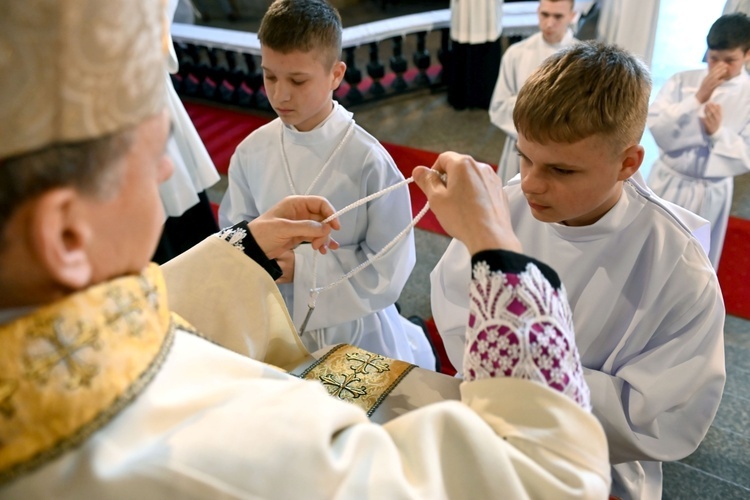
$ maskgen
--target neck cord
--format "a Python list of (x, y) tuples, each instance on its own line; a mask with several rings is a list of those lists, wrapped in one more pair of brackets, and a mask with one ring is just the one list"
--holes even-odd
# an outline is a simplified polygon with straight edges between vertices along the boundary
[[(405, 228), (377, 253), (335, 281), (321, 287), (317, 287), (317, 251), (313, 255), (313, 286), (310, 291), (310, 297), (308, 303), (308, 311), (300, 328), (299, 335), (303, 334), (314, 309), (315, 309), (317, 297), (321, 292), (329, 290), (339, 285), (352, 277), (373, 263), (381, 258), (412, 230), (429, 209), (429, 203), (428, 201), (406, 228)], [(345, 213), (389, 192), (413, 182), (413, 178), (410, 177), (359, 200), (345, 207), (322, 221), (322, 223), (327, 223)]]
[[(342, 139), (332, 151), (328, 158), (314, 179), (308, 187), (304, 194), (309, 195), (316, 184), (330, 165), (332, 160), (343, 147), (353, 133), (355, 124), (354, 120), (351, 120), (344, 136)], [(284, 130), (285, 126), (282, 124), (280, 131), (281, 152), (288, 184), (292, 195), (297, 195), (298, 193), (293, 182), (290, 165), (285, 151)]]

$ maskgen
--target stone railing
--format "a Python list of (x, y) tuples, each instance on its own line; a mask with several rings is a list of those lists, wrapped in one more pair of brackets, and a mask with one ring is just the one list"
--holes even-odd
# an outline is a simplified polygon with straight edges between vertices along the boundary
[[(420, 89), (438, 89), (443, 86), (442, 72), (445, 60), (450, 55), (451, 43), (449, 34), (450, 10), (445, 9), (398, 17), (343, 29), (343, 60), (348, 64), (344, 80), (334, 97), (347, 106)], [(270, 109), (263, 88), (263, 79), (260, 67), (260, 44), (255, 33), (237, 31), (196, 25), (174, 24), (171, 31), (180, 67), (178, 73), (172, 76), (173, 83), (180, 94), (248, 108)], [(503, 37), (518, 39), (537, 32), (536, 2), (512, 2), (503, 5)], [(585, 11), (592, 2), (576, 2), (576, 10)]]

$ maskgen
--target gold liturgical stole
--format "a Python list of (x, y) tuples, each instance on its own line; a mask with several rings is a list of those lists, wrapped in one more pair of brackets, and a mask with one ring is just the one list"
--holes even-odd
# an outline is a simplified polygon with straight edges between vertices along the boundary
[(157, 372), (171, 345), (174, 334), (173, 318), (168, 310), (164, 283), (158, 265), (152, 264), (140, 275), (120, 278), (74, 294), (0, 327), (0, 472), (0, 484), (41, 465), (79, 444), (112, 419), (141, 392)]
[(332, 396), (361, 407), (374, 422), (383, 423), (414, 409), (428, 404), (449, 399), (460, 400), (459, 384), (461, 380), (447, 375), (424, 369), (402, 361), (392, 359), (346, 344), (341, 344), (315, 352), (289, 373), (305, 379), (316, 381), (323, 384)]

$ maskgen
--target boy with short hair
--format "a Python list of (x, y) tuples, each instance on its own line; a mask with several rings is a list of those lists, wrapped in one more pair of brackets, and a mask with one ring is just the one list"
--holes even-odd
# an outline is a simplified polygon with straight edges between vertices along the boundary
[[(723, 345), (724, 308), (717, 277), (700, 244), (691, 232), (706, 221), (654, 196), (643, 184), (638, 172), (645, 151), (639, 144), (645, 126), (651, 83), (647, 68), (633, 56), (614, 46), (582, 42), (551, 56), (520, 90), (514, 113), (521, 167), (520, 181), (506, 187), (514, 229), (527, 253), (556, 267), (567, 290), (572, 308), (577, 340), (591, 393), (593, 410), (602, 423), (609, 439), (614, 494), (620, 498), (661, 499), (661, 461), (681, 459), (694, 451), (709, 428), (719, 404), (725, 379)], [(466, 283), (470, 276), (467, 250), (454, 239), (431, 276), (433, 313), (451, 360), (461, 372), (465, 326), (457, 324), (467, 318), (468, 300), (453, 292), (458, 283)], [(506, 348), (523, 352), (523, 346), (510, 344)]]
[[(338, 209), (405, 179), (390, 156), (378, 141), (355, 123), (350, 113), (331, 98), (345, 74), (346, 64), (340, 60), (342, 29), (338, 12), (324, 0), (277, 0), (268, 8), (259, 29), (265, 90), (278, 118), (250, 134), (237, 148), (229, 167), (229, 184), (219, 210), (220, 222), (225, 225), (253, 219), (286, 196), (300, 194), (323, 195)], [(338, 286), (321, 292), (302, 336), (303, 343), (312, 351), (340, 343), (349, 343), (373, 352), (431, 369), (435, 369), (435, 357), (424, 333), (418, 326), (401, 317), (394, 305), (415, 263), (414, 233), (410, 233), (382, 258)], [(311, 288), (331, 284), (373, 256), (397, 236), (411, 221), (409, 190), (405, 187), (391, 192), (341, 216), (341, 228), (336, 237), (341, 249), (314, 262), (310, 245), (302, 245), (276, 259), (284, 273), (277, 281), (296, 326), (300, 328), (307, 314)]]
[(575, 17), (574, 0), (541, 0), (537, 9), (539, 32), (510, 46), (502, 56), (499, 74), (492, 97), (489, 109), (490, 121), (504, 132), (506, 136), (504, 147), (498, 165), (498, 174), (505, 183), (519, 173), (520, 161), (515, 148), (517, 135), (516, 129), (513, 123), (513, 111), (518, 92), (528, 77), (546, 58), (562, 48), (577, 42), (573, 35), (570, 25)]
[(732, 203), (733, 177), (750, 171), (750, 77), (744, 65), (750, 60), (750, 18), (741, 12), (722, 16), (712, 25), (707, 36), (707, 68), (680, 72), (671, 77), (661, 90), (649, 109), (648, 126), (660, 150), (660, 155), (653, 167), (647, 182), (656, 194), (705, 218), (711, 223), (711, 242), (709, 256), (714, 268), (718, 268)]

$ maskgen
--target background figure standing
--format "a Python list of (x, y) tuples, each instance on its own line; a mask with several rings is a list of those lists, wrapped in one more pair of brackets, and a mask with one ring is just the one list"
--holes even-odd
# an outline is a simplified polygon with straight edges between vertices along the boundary
[(513, 122), (513, 111), (518, 93), (523, 84), (535, 69), (549, 56), (561, 48), (568, 46), (576, 42), (570, 26), (575, 16), (574, 0), (541, 0), (537, 10), (540, 32), (510, 46), (503, 54), (499, 73), (491, 101), (489, 111), (490, 121), (504, 132), (506, 136), (504, 148), (498, 166), (498, 174), (505, 183), (520, 171), (520, 159), (516, 150), (517, 132)]
[(677, 73), (668, 80), (650, 107), (648, 125), (660, 151), (647, 182), (656, 194), (705, 218), (711, 223), (711, 242), (709, 257), (714, 268), (718, 268), (730, 211), (733, 191), (733, 177), (750, 171), (750, 78), (744, 66), (750, 59), (750, 18), (741, 12), (720, 17), (712, 26), (707, 37), (708, 52), (707, 56), (708, 68)]
[(488, 108), (492, 93), (492, 89), (497, 76), (501, 58), (500, 37), (502, 30), (502, 14), (503, 0), (450, 0), (451, 22), (450, 34), (452, 46), (446, 65), (450, 66), (443, 73), (447, 77), (448, 101), (456, 110), (470, 108)]
[(660, 0), (599, 0), (600, 6), (599, 20), (597, 26), (597, 39), (607, 43), (613, 43), (626, 49), (642, 59), (650, 66), (653, 53), (659, 14)]
[[(176, 73), (178, 69), (178, 61), (169, 35), (168, 46), (170, 50), (167, 60), (167, 103), (172, 123), (172, 130), (167, 145), (167, 152), (174, 165), (174, 172), (170, 179), (160, 185), (159, 190), (164, 208), (167, 217), (159, 244), (153, 258), (154, 262), (163, 263), (190, 248), (218, 230), (218, 226), (206, 194), (205, 190), (216, 183), (220, 178), (213, 162), (172, 84), (168, 73)], [(174, 19), (179, 4), (185, 3), (177, 0), (170, 0), (167, 12), (168, 19)]]

